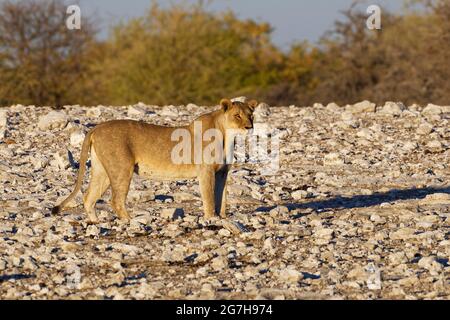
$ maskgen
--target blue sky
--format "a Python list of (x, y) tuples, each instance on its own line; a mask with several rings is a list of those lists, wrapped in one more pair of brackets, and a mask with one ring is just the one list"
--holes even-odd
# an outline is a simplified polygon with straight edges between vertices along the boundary
[[(269, 22), (274, 28), (273, 39), (276, 44), (283, 48), (287, 48), (292, 42), (306, 40), (313, 42), (317, 41), (323, 33), (332, 27), (334, 21), (342, 16), (340, 11), (349, 7), (354, 0), (215, 0), (207, 6), (212, 10), (222, 10), (230, 8), (241, 18), (252, 18), (256, 20)], [(150, 6), (152, 0), (79, 0), (82, 11), (89, 14), (95, 13), (99, 16), (102, 29), (101, 37), (106, 36), (108, 27), (118, 21), (143, 15)], [(387, 8), (393, 12), (402, 11), (404, 0), (362, 0), (366, 7), (372, 4), (378, 4)], [(157, 1), (164, 6), (170, 5), (170, 3), (183, 1), (188, 3), (197, 2), (196, 0), (179, 0), (163, 1)]]

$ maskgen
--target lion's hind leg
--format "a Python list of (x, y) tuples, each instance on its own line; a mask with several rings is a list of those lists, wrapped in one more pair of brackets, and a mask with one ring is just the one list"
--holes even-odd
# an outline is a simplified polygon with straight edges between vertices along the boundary
[(129, 214), (126, 209), (126, 200), (130, 185), (134, 167), (131, 167), (131, 169), (127, 171), (115, 172), (115, 178), (111, 184), (112, 190), (112, 200), (111, 202), (113, 209), (122, 221), (129, 221), (131, 218)]
[(129, 214), (126, 209), (126, 200), (134, 170), (134, 164), (131, 158), (123, 158), (116, 161), (121, 164), (117, 166), (112, 170), (107, 171), (111, 182), (112, 194), (111, 204), (114, 211), (119, 217), (123, 221), (129, 221), (131, 218)]
[(97, 201), (101, 198), (110, 185), (110, 181), (106, 172), (103, 166), (97, 156), (95, 152), (94, 148), (92, 148), (91, 153), (91, 177), (88, 189), (84, 198), (84, 205), (89, 222), (94, 223), (98, 223), (98, 218), (95, 211), (95, 205)]

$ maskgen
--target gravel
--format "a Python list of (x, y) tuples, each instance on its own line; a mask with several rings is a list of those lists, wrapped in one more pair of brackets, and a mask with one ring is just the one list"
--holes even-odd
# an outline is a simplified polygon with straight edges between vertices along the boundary
[(334, 103), (309, 107), (272, 107), (261, 103), (256, 110), (255, 120), (267, 123), (269, 130), (277, 129), (281, 142), (279, 171), (272, 175), (263, 175), (261, 165), (256, 163), (236, 164), (229, 176), (229, 218), (205, 220), (202, 216), (202, 205), (197, 181), (157, 182), (135, 176), (131, 185), (128, 206), (133, 217), (129, 224), (122, 224), (112, 213), (109, 203), (110, 190), (97, 205), (99, 225), (87, 225), (79, 194), (72, 208), (56, 216), (50, 214), (51, 207), (71, 192), (74, 184), (83, 136), (96, 124), (107, 120), (132, 118), (163, 125), (182, 125), (212, 108), (193, 105), (156, 107), (143, 104), (119, 107), (99, 106), (95, 107), (67, 106), (57, 112), (49, 108), (17, 105), (0, 110), (0, 298), (9, 299), (202, 299), (450, 299), (450, 241), (449, 237), (450, 217), (450, 106), (408, 106), (395, 102), (378, 105), (365, 101), (358, 104), (341, 107)]

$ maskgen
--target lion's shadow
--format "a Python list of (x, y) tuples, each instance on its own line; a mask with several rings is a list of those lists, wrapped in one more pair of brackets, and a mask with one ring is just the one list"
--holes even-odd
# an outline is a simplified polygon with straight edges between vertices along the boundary
[[(330, 199), (300, 203), (289, 203), (281, 204), (287, 207), (290, 211), (298, 209), (313, 209), (317, 211), (325, 211), (335, 209), (343, 209), (366, 208), (379, 205), (383, 203), (404, 200), (423, 199), (429, 195), (439, 193), (445, 193), (450, 194), (450, 185), (449, 187), (435, 188), (407, 189), (402, 190), (394, 189), (384, 193), (377, 193), (370, 195), (357, 195), (350, 197), (344, 197), (338, 196)], [(272, 206), (270, 207), (260, 207), (255, 211), (260, 212), (266, 212), (271, 210), (277, 206)]]

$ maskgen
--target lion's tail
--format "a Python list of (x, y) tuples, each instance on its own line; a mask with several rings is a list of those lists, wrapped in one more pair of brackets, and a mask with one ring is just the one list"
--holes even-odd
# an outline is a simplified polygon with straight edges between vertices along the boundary
[(60, 204), (56, 206), (52, 209), (52, 214), (57, 214), (63, 210), (68, 203), (73, 199), (80, 190), (82, 185), (84, 176), (86, 169), (86, 162), (88, 158), (88, 155), (92, 141), (91, 142), (91, 137), (93, 130), (86, 135), (83, 143), (80, 158), (79, 169), (76, 184), (74, 189), (72, 193)]

